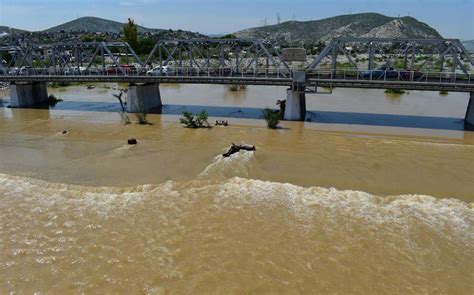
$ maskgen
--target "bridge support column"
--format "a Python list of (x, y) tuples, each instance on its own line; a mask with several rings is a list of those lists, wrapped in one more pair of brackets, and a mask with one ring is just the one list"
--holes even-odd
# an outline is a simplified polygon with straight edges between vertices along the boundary
[(159, 84), (144, 84), (140, 85), (130, 84), (128, 88), (127, 111), (130, 113), (145, 112), (162, 107), (161, 95), (160, 94)]
[(48, 99), (47, 86), (46, 82), (35, 82), (31, 83), (18, 84), (12, 83), (10, 86), (10, 107), (20, 108), (33, 106), (41, 104), (46, 103)]
[(301, 91), (291, 89), (287, 89), (287, 97), (285, 110), (284, 117), (285, 120), (296, 121), (304, 121), (306, 113), (306, 104), (305, 93)]
[(470, 92), (470, 98), (468, 104), (467, 110), (466, 112), (464, 124), (464, 128), (465, 130), (474, 131), (474, 92)]

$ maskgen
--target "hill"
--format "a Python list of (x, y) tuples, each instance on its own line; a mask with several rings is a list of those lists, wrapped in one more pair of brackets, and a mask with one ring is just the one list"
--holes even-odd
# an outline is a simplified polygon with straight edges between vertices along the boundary
[[(124, 24), (119, 22), (95, 17), (84, 17), (44, 30), (43, 32), (51, 33), (63, 31), (66, 32), (78, 32), (101, 33), (110, 33), (117, 34), (122, 32)], [(203, 38), (207, 36), (194, 32), (179, 30), (170, 30), (147, 28), (142, 26), (138, 26), (138, 33), (153, 33), (157, 37), (162, 39), (179, 38), (187, 39), (190, 38)]]
[[(69, 32), (90, 32), (113, 33), (121, 33), (124, 24), (116, 21), (109, 20), (96, 17), (82, 17), (75, 20), (70, 21), (60, 25), (44, 30), (44, 32), (58, 32), (62, 31)], [(151, 29), (140, 26), (138, 26), (138, 32), (147, 32), (160, 31), (156, 29)]]
[(269, 26), (252, 28), (236, 32), (235, 35), (244, 38), (263, 38), (281, 44), (301, 45), (321, 41), (327, 41), (335, 37), (349, 36), (364, 37), (410, 38), (440, 38), (441, 36), (437, 31), (428, 25), (419, 21), (412, 17), (404, 17), (396, 18), (374, 13), (363, 13), (359, 14), (343, 15), (320, 20), (308, 21), (291, 21)]
[(28, 32), (28, 31), (15, 28), (11, 28), (6, 26), (0, 26), (0, 33), (9, 33), (7, 34), (14, 33), (23, 33)]

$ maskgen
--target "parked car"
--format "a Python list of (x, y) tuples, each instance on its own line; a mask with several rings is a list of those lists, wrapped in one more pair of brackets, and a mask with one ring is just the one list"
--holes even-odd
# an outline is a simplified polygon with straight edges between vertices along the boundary
[(392, 67), (384, 67), (386, 66), (375, 69), (363, 72), (363, 77), (366, 79), (370, 79), (374, 80), (388, 78), (398, 78), (400, 72), (396, 70)]

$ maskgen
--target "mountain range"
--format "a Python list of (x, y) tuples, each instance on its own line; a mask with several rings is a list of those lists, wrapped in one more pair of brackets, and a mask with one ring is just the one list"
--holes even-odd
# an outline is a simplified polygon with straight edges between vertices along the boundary
[[(337, 16), (320, 20), (306, 21), (290, 21), (274, 25), (246, 29), (234, 33), (237, 37), (246, 38), (257, 38), (266, 39), (274, 43), (285, 45), (300, 45), (330, 40), (335, 37), (345, 36), (368, 37), (405, 38), (438, 38), (442, 37), (434, 28), (412, 17), (391, 17), (376, 13), (362, 13)], [(42, 32), (98, 32), (121, 33), (124, 23), (95, 17), (82, 17), (45, 30)], [(178, 30), (179, 34), (174, 34), (181, 38), (198, 38), (207, 37), (201, 34)], [(138, 25), (139, 32), (147, 32), (164, 33), (170, 30), (148, 28)], [(0, 32), (8, 32), (21, 33), (27, 31), (0, 26)]]
[[(48, 29), (44, 30), (44, 32), (50, 32), (50, 33), (63, 31), (68, 32), (86, 32), (119, 33), (123, 30), (124, 23), (119, 22), (111, 20), (104, 19), (96, 17), (82, 17)], [(141, 26), (137, 26), (139, 32), (143, 33), (147, 32), (164, 31), (160, 29), (152, 29)]]
[(320, 20), (306, 21), (290, 21), (279, 24), (242, 30), (234, 33), (237, 37), (248, 38), (260, 38), (281, 44), (305, 44), (317, 41), (327, 41), (335, 37), (349, 36), (364, 37), (407, 38), (441, 38), (441, 36), (435, 29), (424, 23), (419, 21), (412, 17), (391, 17), (376, 13), (362, 13), (337, 16)]

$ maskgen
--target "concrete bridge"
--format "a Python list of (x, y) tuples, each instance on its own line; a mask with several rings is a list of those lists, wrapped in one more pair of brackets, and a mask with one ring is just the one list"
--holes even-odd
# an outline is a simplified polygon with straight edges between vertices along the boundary
[(10, 57), (0, 66), (0, 81), (11, 82), (11, 106), (16, 107), (25, 107), (47, 100), (46, 82), (114, 82), (129, 83), (128, 100), (128, 111), (132, 112), (161, 106), (159, 83), (231, 84), (288, 86), (285, 120), (303, 120), (305, 115), (305, 96), (309, 93), (327, 92), (334, 87), (466, 92), (471, 93), (465, 120), (466, 129), (474, 130), (474, 73), (471, 69), (474, 65), (473, 59), (458, 39), (391, 39), (369, 38), (335, 38), (318, 55), (308, 55), (300, 49), (283, 49), (259, 39), (202, 39), (158, 41), (150, 53), (141, 59), (128, 44), (123, 42), (84, 42), (21, 46), (17, 44), (0, 44), (0, 54)]

